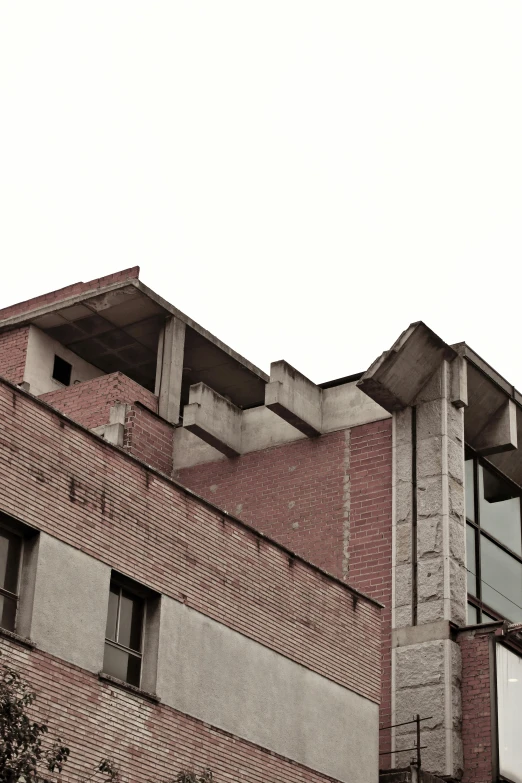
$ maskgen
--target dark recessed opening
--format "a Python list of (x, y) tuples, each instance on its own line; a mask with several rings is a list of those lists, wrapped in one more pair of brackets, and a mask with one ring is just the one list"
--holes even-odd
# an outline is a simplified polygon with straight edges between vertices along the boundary
[(53, 379), (61, 383), (66, 386), (70, 385), (71, 379), (72, 365), (55, 354), (54, 361), (53, 373), (52, 375)]

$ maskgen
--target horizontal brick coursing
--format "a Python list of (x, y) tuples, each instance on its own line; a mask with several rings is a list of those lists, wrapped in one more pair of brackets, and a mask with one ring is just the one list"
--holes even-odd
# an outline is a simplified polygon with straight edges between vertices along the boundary
[(129, 406), (125, 419), (124, 442), (123, 446), (124, 450), (156, 469), (170, 476), (173, 469), (173, 437), (174, 427), (165, 420), (154, 414), (139, 404)]
[(245, 454), (238, 458), (218, 461), (180, 470), (176, 474), (181, 482), (212, 502), (256, 527), (261, 531), (337, 577), (343, 577), (343, 528), (344, 516), (343, 493), (345, 445), (345, 432), (336, 432), (314, 439), (306, 439), (261, 451)]
[[(384, 604), (382, 615), (382, 687), (380, 713), (381, 728), (392, 725), (391, 698), (391, 614), (392, 592), (392, 425), (391, 418), (353, 428), (350, 432), (350, 495), (349, 558), (348, 579), (351, 584)], [(383, 730), (380, 736), (380, 749), (383, 753), (391, 748), (391, 732)], [(387, 768), (391, 762), (391, 758), (384, 755), (380, 759), (381, 768)]]
[(475, 631), (459, 635), (458, 640), (462, 655), (462, 735), (464, 759), (464, 770), (463, 783), (491, 783), (493, 776), (492, 765), (491, 706), (490, 681), (490, 632)]
[(0, 443), (0, 509), (74, 546), (136, 580), (191, 607), (348, 688), (378, 702), (380, 693), (380, 609), (363, 598), (357, 602), (346, 588), (226, 516), (107, 444), (5, 383), (0, 383), (0, 415), (3, 425)]
[[(382, 685), (380, 722), (382, 727), (391, 725), (391, 610), (392, 558), (392, 430), (390, 418), (312, 439), (308, 439), (227, 460), (209, 463), (178, 471), (177, 475), (184, 484), (221, 507), (238, 516), (334, 575), (347, 577), (351, 585), (385, 604), (382, 614)], [(390, 731), (382, 731), (381, 750), (386, 751), (390, 746)], [(348, 544), (348, 564), (343, 563), (343, 553)], [(382, 756), (381, 766), (386, 767), (391, 759)], [(344, 518), (349, 507), (349, 519)]]
[(216, 783), (239, 781), (246, 783), (276, 783), (281, 780), (290, 783), (318, 783), (332, 779), (163, 705), (157, 705), (111, 684), (100, 682), (96, 676), (37, 650), (31, 651), (5, 639), (0, 639), (3, 661), (13, 666), (29, 681), (37, 693), (34, 714), (48, 723), (50, 741), (59, 734), (72, 750), (61, 781), (71, 783), (88, 777), (96, 763), (106, 756), (112, 758), (118, 765), (123, 783), (172, 780), (180, 769), (211, 767)]
[(13, 383), (18, 384), (22, 383), (24, 379), (29, 331), (29, 327), (25, 326), (11, 331), (5, 332), (0, 334), (0, 375)]
[(109, 410), (116, 403), (131, 403), (138, 401), (153, 411), (157, 411), (157, 397), (151, 392), (122, 373), (116, 372), (78, 384), (53, 391), (40, 395), (40, 399), (89, 429), (109, 423)]
[(125, 280), (138, 278), (139, 274), (139, 267), (133, 267), (85, 283), (79, 282), (43, 295), (0, 309), (0, 321), (64, 300), (71, 297), (80, 295)]

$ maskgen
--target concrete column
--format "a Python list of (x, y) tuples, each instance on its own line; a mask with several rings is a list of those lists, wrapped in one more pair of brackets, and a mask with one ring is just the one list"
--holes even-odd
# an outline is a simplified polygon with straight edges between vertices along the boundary
[(185, 324), (173, 316), (167, 319), (160, 335), (158, 348), (155, 393), (159, 398), (158, 413), (171, 424), (177, 424), (179, 420), (185, 337)]
[[(458, 646), (451, 638), (451, 623), (464, 624), (466, 620), (465, 520), (464, 513), (464, 410), (451, 402), (455, 395), (448, 362), (444, 360), (417, 396), (412, 407), (395, 414), (394, 541), (394, 584), (393, 615), (395, 647), (393, 652), (394, 670), (394, 724), (409, 720), (417, 713), (431, 719), (423, 723), (422, 744), (428, 747), (423, 752), (423, 766), (432, 773), (459, 778), (462, 768), (460, 684), (460, 654)], [(404, 726), (397, 730), (394, 748), (408, 747), (413, 737), (413, 727)], [(397, 766), (405, 762), (404, 754), (396, 757)]]

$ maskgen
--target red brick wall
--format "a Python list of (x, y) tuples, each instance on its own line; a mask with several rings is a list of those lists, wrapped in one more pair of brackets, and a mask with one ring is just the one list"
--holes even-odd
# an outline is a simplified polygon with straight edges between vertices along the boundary
[[(392, 589), (392, 425), (391, 418), (350, 429), (350, 530), (348, 579), (350, 584), (382, 602), (385, 607), (382, 613), (382, 687), (380, 717), (381, 727), (391, 726), (391, 611)], [(381, 731), (381, 752), (390, 749), (391, 735), (389, 731)], [(390, 758), (381, 755), (380, 768), (389, 766)]]
[(277, 781), (292, 783), (319, 783), (331, 779), (302, 766), (163, 705), (154, 704), (115, 686), (99, 681), (96, 676), (37, 650), (32, 651), (4, 639), (0, 639), (4, 662), (9, 662), (28, 679), (38, 693), (34, 713), (48, 723), (50, 740), (59, 734), (72, 750), (62, 778), (63, 783), (70, 783), (85, 779), (102, 757), (112, 757), (119, 767), (124, 783), (139, 783), (172, 780), (180, 769), (209, 767), (213, 770), (215, 782), (270, 783)]
[(0, 486), (0, 509), (76, 547), (134, 579), (189, 606), (305, 666), (377, 702), (380, 694), (380, 609), (362, 597), (354, 606), (353, 596), (347, 588), (230, 518), (106, 443), (75, 425), (14, 387), (0, 381), (0, 418), (3, 424), (0, 452), (2, 479)]
[(109, 423), (109, 410), (116, 402), (131, 403), (138, 401), (153, 411), (157, 411), (157, 398), (154, 394), (120, 372), (116, 372), (87, 381), (40, 395), (40, 399), (89, 429)]
[(306, 439), (261, 451), (245, 454), (238, 458), (217, 461), (181, 470), (176, 474), (181, 482), (220, 507), (248, 522), (266, 534), (339, 578), (343, 578), (343, 527), (345, 520), (344, 492), (346, 444), (346, 434), (342, 430), (314, 439)]
[(492, 774), (491, 699), (490, 694), (490, 658), (489, 647), (491, 635), (488, 631), (477, 630), (459, 634), (458, 639), (462, 655), (462, 732), (464, 759), (464, 770), (463, 783), (492, 783)]
[[(312, 562), (339, 577), (347, 577), (349, 583), (385, 604), (382, 614), (382, 686), (380, 719), (382, 727), (391, 725), (391, 596), (392, 574), (392, 429), (391, 418), (312, 439), (303, 440), (228, 460), (223, 460), (177, 471), (180, 481), (218, 505), (235, 514)], [(389, 748), (390, 732), (381, 732), (381, 751)], [(381, 768), (387, 766), (389, 759), (381, 756)], [(343, 558), (343, 550), (348, 544), (348, 561)], [(349, 520), (344, 517), (349, 508)]]
[(35, 309), (41, 307), (84, 293), (89, 292), (125, 280), (138, 278), (139, 274), (139, 267), (132, 267), (85, 283), (81, 282), (73, 284), (49, 293), (0, 309), (0, 321), (10, 318)]
[(138, 403), (130, 407), (126, 415), (124, 438), (124, 449), (152, 467), (170, 476), (173, 468), (173, 426)]
[(27, 326), (0, 334), (0, 376), (4, 377), (13, 383), (18, 384), (23, 382), (26, 361), (29, 327)]

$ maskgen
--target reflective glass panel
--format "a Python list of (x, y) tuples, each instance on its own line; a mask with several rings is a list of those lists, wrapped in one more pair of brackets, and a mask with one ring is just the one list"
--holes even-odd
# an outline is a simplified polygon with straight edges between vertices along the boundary
[(467, 624), (470, 625), (478, 624), (478, 611), (476, 607), (469, 603), (467, 605)]
[(506, 546), (518, 554), (522, 555), (522, 546), (520, 508), (520, 499), (506, 482), (499, 478), (484, 467), (478, 465), (479, 477), (480, 526)]
[(474, 496), (474, 459), (465, 460), (465, 505), (466, 517), (472, 521), (475, 521)]
[(476, 547), (475, 528), (468, 524), (466, 527), (466, 542), (467, 574), (467, 591), (472, 595), (476, 596)]
[(498, 704), (498, 739), (499, 771), (502, 778), (518, 783), (522, 783), (522, 712), (521, 708), (522, 700), (522, 658), (498, 643), (496, 649), (496, 671), (497, 675), (496, 688)]
[(17, 536), (10, 533), (4, 530), (0, 530), (0, 587), (15, 594), (18, 594), (18, 577), (21, 547), (21, 539)]
[(106, 643), (105, 645), (103, 671), (112, 676), (136, 686), (139, 687), (140, 683), (140, 675), (141, 663), (140, 659), (124, 651)]
[(119, 592), (119, 588), (111, 585), (109, 597), (108, 611), (106, 629), (106, 638), (116, 642), (117, 623)]
[(142, 624), (143, 604), (142, 600), (123, 591), (120, 600), (120, 615), (119, 622), (118, 643), (126, 647), (139, 651), (141, 648), (141, 630)]
[(15, 631), (15, 626), (17, 603), (16, 599), (12, 599), (0, 594), (0, 626), (5, 629), (12, 631)]
[(491, 542), (485, 536), (481, 536), (481, 553), (482, 601), (511, 621), (522, 622), (522, 564)]

